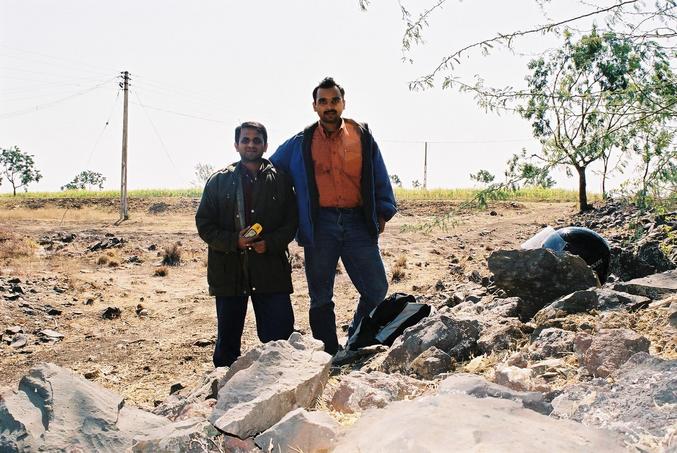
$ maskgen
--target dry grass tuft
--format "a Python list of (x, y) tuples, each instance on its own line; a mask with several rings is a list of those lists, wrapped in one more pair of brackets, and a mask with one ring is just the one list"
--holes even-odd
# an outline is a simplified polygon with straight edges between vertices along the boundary
[(106, 255), (102, 255), (97, 258), (96, 263), (98, 265), (104, 265), (108, 264), (109, 260), (109, 257)]
[(9, 259), (25, 257), (33, 255), (38, 247), (38, 243), (27, 237), (21, 237), (12, 232), (5, 229), (0, 229), (0, 259)]
[(178, 266), (181, 261), (181, 253), (180, 244), (178, 242), (170, 246), (164, 248), (162, 264), (169, 266)]
[(397, 265), (397, 264), (395, 265), (394, 265), (391, 272), (392, 272), (392, 280), (393, 282), (397, 282), (404, 278), (406, 276), (406, 272), (405, 272), (403, 267)]
[(164, 277), (168, 275), (169, 271), (168, 267), (166, 266), (160, 266), (155, 269), (153, 275), (157, 277)]
[(108, 265), (110, 267), (119, 267), (121, 263), (120, 262), (118, 259), (112, 258), (110, 260), (109, 258)]
[(407, 266), (407, 259), (405, 255), (401, 255), (396, 259), (395, 264), (396, 267), (406, 268)]

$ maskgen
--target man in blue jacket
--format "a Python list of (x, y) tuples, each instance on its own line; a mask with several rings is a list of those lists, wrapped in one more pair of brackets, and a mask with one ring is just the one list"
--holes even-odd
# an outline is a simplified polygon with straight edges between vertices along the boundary
[(391, 184), (381, 153), (367, 125), (342, 117), (345, 106), (345, 90), (331, 78), (327, 77), (313, 89), (313, 108), (320, 119), (282, 144), (270, 159), (273, 164), (291, 175), (297, 198), (299, 221), (297, 240), (304, 249), (306, 274), (310, 298), (310, 325), (314, 337), (324, 342), (326, 353), (335, 354), (338, 350), (333, 298), (333, 285), (339, 257), (361, 297), (347, 334), (352, 335), (360, 320), (385, 298), (388, 288), (388, 282), (378, 246), (378, 236), (396, 212), (396, 204)]

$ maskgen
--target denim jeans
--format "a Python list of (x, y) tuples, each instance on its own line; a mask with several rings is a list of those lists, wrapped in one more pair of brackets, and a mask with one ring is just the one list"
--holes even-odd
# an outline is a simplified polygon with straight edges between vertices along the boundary
[(353, 284), (361, 296), (348, 332), (350, 337), (362, 318), (367, 315), (385, 298), (388, 288), (388, 282), (378, 246), (378, 239), (370, 234), (361, 209), (320, 208), (314, 230), (314, 244), (304, 248), (306, 274), (310, 299), (310, 308), (309, 319), (312, 333), (315, 338), (324, 342), (326, 353), (335, 354), (338, 348), (333, 298), (333, 290), (337, 263), (340, 258)]
[[(230, 366), (241, 354), (241, 340), (246, 316), (248, 296), (216, 296), (217, 324), (217, 338), (213, 357), (214, 367)], [(252, 304), (254, 308), (258, 336), (261, 342), (265, 343), (273, 340), (288, 339), (293, 332), (294, 318), (290, 295), (285, 293), (271, 293), (269, 294), (252, 294)]]

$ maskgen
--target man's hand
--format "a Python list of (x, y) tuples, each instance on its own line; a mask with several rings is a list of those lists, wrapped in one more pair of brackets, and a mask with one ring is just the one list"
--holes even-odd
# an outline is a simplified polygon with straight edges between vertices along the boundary
[(252, 243), (252, 241), (256, 238), (246, 238), (243, 236), (244, 232), (249, 228), (245, 228), (240, 231), (238, 239), (238, 249), (243, 250), (251, 247)]
[(379, 234), (381, 234), (384, 232), (386, 221), (383, 217), (379, 216), (378, 218), (379, 228)]
[(266, 252), (267, 248), (265, 240), (262, 239), (251, 243), (251, 248), (253, 248), (257, 253), (262, 254)]

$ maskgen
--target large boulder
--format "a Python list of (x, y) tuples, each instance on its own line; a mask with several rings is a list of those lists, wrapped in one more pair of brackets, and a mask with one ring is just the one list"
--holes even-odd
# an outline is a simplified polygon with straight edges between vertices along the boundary
[(643, 296), (653, 299), (658, 299), (671, 294), (677, 293), (677, 270), (672, 270), (658, 274), (654, 274), (649, 276), (628, 281), (614, 284), (614, 290), (620, 291), (636, 295)]
[(335, 449), (333, 453), (375, 452), (404, 453), (470, 451), (493, 451), (526, 453), (592, 451), (600, 453), (623, 451), (623, 445), (618, 436), (603, 430), (586, 427), (578, 423), (557, 420), (522, 407), (520, 403), (504, 399), (490, 398), (476, 398), (465, 394), (444, 393), (436, 395), (420, 397), (414, 400), (396, 402), (383, 409), (368, 410), (346, 433)]
[(649, 352), (650, 341), (646, 338), (629, 329), (602, 329), (593, 336), (585, 333), (578, 333), (575, 340), (576, 346), (576, 351), (579, 355), (579, 362), (589, 373), (596, 377), (607, 377), (637, 352)]
[(480, 324), (475, 320), (462, 320), (443, 314), (430, 315), (414, 326), (407, 328), (401, 336), (397, 338), (386, 354), (382, 364), (383, 369), (389, 371), (408, 371), (413, 361), (421, 354), (433, 346), (446, 353), (457, 361), (464, 360), (476, 349), (476, 344), (480, 334)]
[(582, 258), (565, 252), (556, 252), (546, 249), (535, 249), (531, 250), (499, 250), (492, 253), (488, 259), (488, 267), (494, 275), (494, 284), (503, 290), (510, 296), (517, 296), (527, 302), (531, 308), (530, 312), (524, 313), (522, 317), (531, 317), (536, 311), (562, 296), (576, 291), (593, 287), (599, 287), (599, 282), (595, 273), (585, 262)]
[(255, 438), (256, 445), (264, 451), (270, 453), (305, 452), (327, 452), (331, 451), (336, 442), (340, 428), (340, 424), (326, 412), (309, 412), (301, 407), (289, 413), (273, 426)]
[[(321, 393), (328, 379), (331, 362), (331, 356), (323, 351), (323, 344), (319, 341), (295, 332), (288, 341), (280, 340), (267, 343), (256, 348), (259, 352), (256, 360), (248, 362), (249, 366), (241, 369), (227, 380), (218, 393), (218, 400), (209, 419), (217, 428), (226, 433), (245, 438), (264, 431), (274, 425), (287, 413), (298, 407), (310, 408)], [(232, 368), (240, 368), (236, 360)]]
[(677, 440), (673, 437), (674, 429), (677, 424), (677, 411), (675, 411), (677, 382), (677, 360), (662, 360), (645, 353), (638, 353), (631, 358), (618, 370), (611, 375), (611, 380), (601, 378), (567, 387), (552, 403), (554, 409), (551, 416), (581, 422), (587, 425), (609, 429), (624, 434), (631, 443), (647, 443), (649, 447), (642, 451), (675, 451)]
[(367, 373), (360, 371), (355, 371), (343, 376), (330, 397), (330, 406), (333, 410), (344, 413), (352, 413), (361, 412), (370, 408), (383, 408), (393, 401), (414, 397), (423, 393), (429, 384), (398, 373), (388, 374), (377, 371)]
[(191, 418), (193, 419), (180, 420), (164, 426), (151, 430), (144, 434), (135, 437), (132, 449), (132, 453), (178, 452), (187, 453), (219, 452), (218, 443), (213, 439), (219, 437), (220, 433), (206, 420), (202, 418)]
[(218, 384), (225, 376), (228, 371), (228, 367), (221, 367), (214, 370), (205, 375), (196, 387), (189, 390), (187, 389), (172, 394), (164, 401), (160, 405), (153, 409), (153, 413), (164, 416), (172, 420), (180, 420), (189, 419), (202, 414), (204, 419), (210, 414), (215, 403), (218, 392)]
[(43, 363), (33, 368), (21, 379), (17, 391), (10, 391), (0, 396), (0, 451), (91, 451), (116, 453), (130, 449), (135, 436), (170, 423), (168, 419), (126, 405), (122, 397), (70, 371), (49, 363)]

